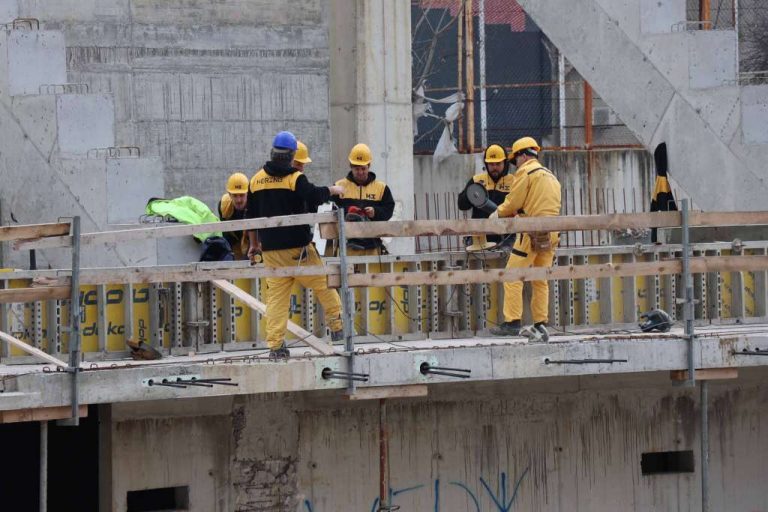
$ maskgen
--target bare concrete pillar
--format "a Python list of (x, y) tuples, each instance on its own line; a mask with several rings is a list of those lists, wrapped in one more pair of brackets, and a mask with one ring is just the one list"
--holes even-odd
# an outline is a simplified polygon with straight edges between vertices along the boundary
[[(411, 88), (411, 6), (409, 0), (332, 0), (330, 21), (331, 77), (330, 81), (331, 117), (331, 162), (333, 179), (339, 179), (348, 172), (347, 154), (353, 145), (362, 141), (370, 146), (373, 154), (372, 171), (390, 187), (397, 203), (395, 214), (397, 219), (413, 219), (414, 205), (413, 152)], [(402, 254), (414, 252), (413, 239), (394, 239), (389, 246), (391, 252)]]

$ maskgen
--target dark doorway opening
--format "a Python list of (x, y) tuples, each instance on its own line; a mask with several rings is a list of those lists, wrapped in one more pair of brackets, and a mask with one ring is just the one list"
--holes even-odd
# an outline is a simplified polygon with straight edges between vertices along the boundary
[[(80, 426), (74, 427), (57, 425), (55, 421), (48, 422), (48, 512), (67, 511), (98, 512), (98, 411), (97, 407), (90, 406), (88, 417), (80, 418)], [(3, 462), (0, 466), (0, 509), (18, 512), (35, 512), (39, 511), (40, 465), (40, 422), (22, 422), (16, 423), (0, 424), (0, 437), (3, 441)]]

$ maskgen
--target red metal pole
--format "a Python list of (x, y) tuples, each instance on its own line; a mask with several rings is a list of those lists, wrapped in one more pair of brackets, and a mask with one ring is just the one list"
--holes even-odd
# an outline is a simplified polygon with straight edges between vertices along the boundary
[(584, 127), (585, 133), (584, 137), (585, 143), (585, 147), (588, 149), (592, 148), (593, 136), (592, 113), (593, 109), (593, 95), (591, 85), (584, 79)]

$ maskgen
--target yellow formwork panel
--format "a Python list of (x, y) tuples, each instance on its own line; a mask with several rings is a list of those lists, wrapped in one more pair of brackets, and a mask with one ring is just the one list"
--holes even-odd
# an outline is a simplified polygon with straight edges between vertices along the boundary
[[(612, 323), (619, 322), (620, 324), (624, 322), (623, 279), (622, 277), (612, 277), (611, 280), (612, 301), (611, 307), (612, 313)], [(612, 257), (612, 263), (616, 265), (624, 262), (629, 258), (625, 258), (624, 255), (614, 254)]]
[(149, 284), (141, 283), (143, 284), (135, 284), (133, 288), (133, 333), (134, 341), (139, 342), (150, 343), (150, 324), (149, 320), (150, 316), (149, 303)]
[[(732, 274), (729, 272), (720, 272), (720, 291), (722, 307), (721, 312), (721, 318), (733, 318), (733, 310), (732, 306), (733, 302), (733, 283)], [(730, 255), (730, 251), (722, 251), (722, 255), (725, 256)]]
[(500, 320), (503, 316), (503, 299), (504, 295), (503, 288), (503, 283), (494, 282), (486, 284), (486, 320), (488, 325), (492, 328), (499, 324)]
[(653, 279), (653, 276), (635, 276), (636, 300), (637, 309), (636, 313), (637, 319), (642, 313), (652, 309), (651, 305), (652, 303), (650, 295), (652, 288), (650, 285), (650, 279)]
[[(255, 337), (251, 331), (251, 319), (255, 312), (239, 300), (234, 299), (235, 319), (235, 341), (239, 342), (246, 341), (254, 341)], [(252, 279), (237, 279), (233, 281), (236, 287), (250, 294)]]
[[(377, 287), (368, 289), (368, 298), (367, 313), (368, 327), (367, 329), (370, 334), (379, 335), (387, 334), (389, 323), (389, 298), (385, 288)], [(368, 271), (371, 273), (389, 272), (389, 265), (375, 263), (369, 265)]]
[[(9, 304), (8, 311), (8, 323), (10, 334), (18, 339), (31, 345), (33, 341), (32, 334), (32, 304), (23, 304), (17, 303), (15, 304)], [(19, 288), (25, 288), (29, 286), (29, 281), (25, 280), (12, 280), (8, 282), (8, 288), (14, 289)], [(9, 353), (12, 356), (21, 356), (28, 354), (20, 349), (12, 346)]]
[[(755, 299), (756, 295), (756, 274), (753, 272), (743, 272), (744, 296), (744, 309), (746, 317), (758, 317), (757, 306)], [(758, 252), (751, 251), (747, 251), (746, 254), (751, 255), (762, 255), (762, 251)]]
[[(408, 333), (410, 329), (410, 317), (412, 314), (412, 303), (415, 304), (415, 298), (411, 298), (408, 286), (403, 285), (392, 287), (392, 299), (394, 310), (394, 320), (393, 333)], [(408, 272), (408, 265), (405, 263), (393, 263), (393, 272)]]
[(86, 352), (94, 352), (98, 351), (98, 311), (97, 290), (97, 286), (83, 286), (80, 289), (81, 316), (80, 314), (80, 339), (81, 351)]

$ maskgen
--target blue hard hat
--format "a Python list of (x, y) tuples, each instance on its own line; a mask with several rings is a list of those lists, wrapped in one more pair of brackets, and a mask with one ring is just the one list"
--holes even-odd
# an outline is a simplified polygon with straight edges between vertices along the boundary
[(275, 137), (272, 144), (273, 148), (280, 149), (285, 149), (293, 151), (296, 151), (298, 146), (297, 144), (297, 140), (294, 134), (289, 131), (280, 131)]

